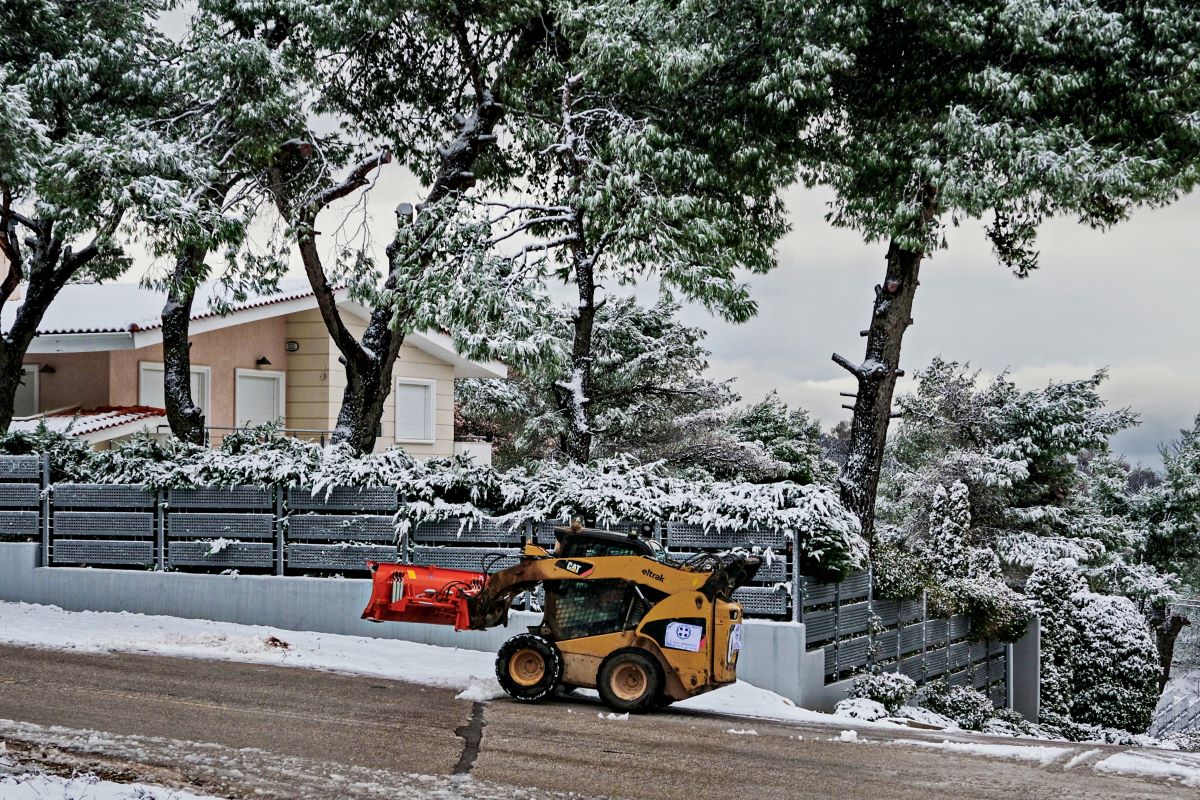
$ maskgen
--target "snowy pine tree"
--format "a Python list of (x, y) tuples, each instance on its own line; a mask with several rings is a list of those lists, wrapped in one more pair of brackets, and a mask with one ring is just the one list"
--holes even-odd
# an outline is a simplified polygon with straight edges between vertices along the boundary
[(970, 532), (971, 520), (967, 485), (957, 480), (948, 493), (943, 485), (937, 485), (930, 504), (928, 539), (925, 546), (932, 568), (937, 575), (949, 578), (966, 576), (969, 572), (970, 563)]
[(1147, 621), (1128, 598), (1086, 592), (1075, 596), (1076, 610), (1075, 657), (1071, 674), (1071, 716), (1075, 721), (1143, 733), (1148, 728), (1161, 691), (1159, 680), (1160, 670), (1154, 641)]
[(1064, 560), (1042, 562), (1035, 567), (1025, 586), (1025, 593), (1040, 622), (1041, 648), (1040, 704), (1043, 717), (1069, 716), (1074, 703), (1075, 667), (1081, 651), (1078, 612), (1075, 598), (1087, 593), (1087, 587), (1074, 561)]

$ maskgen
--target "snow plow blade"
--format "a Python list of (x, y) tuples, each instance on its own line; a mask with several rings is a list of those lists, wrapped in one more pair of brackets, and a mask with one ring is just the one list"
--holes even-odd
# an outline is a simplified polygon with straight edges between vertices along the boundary
[(373, 588), (370, 600), (362, 615), (363, 619), (377, 622), (390, 621), (423, 623), (454, 626), (457, 631), (471, 627), (467, 598), (477, 596), (487, 583), (487, 576), (483, 573), (419, 565), (368, 562), (373, 576)]

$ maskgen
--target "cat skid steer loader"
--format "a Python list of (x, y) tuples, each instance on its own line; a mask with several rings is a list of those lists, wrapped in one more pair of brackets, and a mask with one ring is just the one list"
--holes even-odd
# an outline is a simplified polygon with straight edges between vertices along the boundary
[(374, 621), (399, 621), (453, 625), (458, 630), (480, 630), (505, 624), (513, 599), (541, 584), (545, 591), (543, 622), (510, 639), (499, 650), (495, 667), (499, 683), (512, 697), (529, 702), (578, 687), (595, 688), (608, 706), (619, 712), (642, 712), (735, 682), (741, 639), (742, 607), (732, 599), (733, 591), (753, 577), (762, 562), (758, 556), (741, 553), (698, 555), (683, 563), (671, 560), (659, 543), (632, 535), (576, 528), (558, 528), (554, 553), (527, 543), (519, 564), (492, 574), (405, 564), (371, 564), (374, 591), (362, 618)]

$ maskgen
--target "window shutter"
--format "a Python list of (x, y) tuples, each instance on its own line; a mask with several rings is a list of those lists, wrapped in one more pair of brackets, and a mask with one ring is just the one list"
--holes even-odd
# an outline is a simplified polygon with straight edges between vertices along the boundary
[(434, 439), (432, 408), (433, 386), (429, 384), (398, 382), (396, 388), (396, 439), (400, 441), (428, 441)]

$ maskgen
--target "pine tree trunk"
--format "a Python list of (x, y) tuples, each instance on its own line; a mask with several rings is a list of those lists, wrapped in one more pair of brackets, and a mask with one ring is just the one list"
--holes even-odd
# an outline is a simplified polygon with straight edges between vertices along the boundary
[(15, 395), (24, 377), (23, 364), (24, 351), (17, 352), (15, 348), (3, 347), (0, 351), (0, 431), (7, 432), (11, 424), (14, 414)]
[(340, 357), (346, 372), (347, 382), (332, 441), (347, 443), (357, 452), (368, 453), (373, 451), (381, 429), (383, 411), (391, 392), (393, 370), (404, 336), (385, 322), (391, 315), (377, 310), (372, 316), (372, 322), (365, 333), (361, 350), (366, 357), (354, 358)]
[(860, 520), (864, 537), (874, 546), (874, 517), (877, 492), (897, 376), (904, 374), (898, 370), (903, 335), (911, 322), (911, 314), (923, 253), (904, 249), (892, 241), (887, 256), (885, 283), (876, 287), (870, 326), (866, 332), (867, 340), (865, 360), (857, 367), (837, 354), (833, 359), (856, 376), (858, 389), (854, 405), (848, 458), (839, 480), (842, 501)]
[(168, 420), (172, 433), (180, 440), (202, 446), (206, 441), (205, 419), (202, 410), (196, 406), (191, 393), (190, 334), (190, 320), (195, 291), (195, 282), (205, 254), (202, 248), (188, 246), (179, 254), (168, 292), (168, 298), (162, 312), (164, 373), (164, 399)]
[(1186, 616), (1165, 611), (1160, 614), (1156, 614), (1152, 621), (1155, 633), (1156, 643), (1160, 666), (1159, 687), (1160, 692), (1164, 689), (1169, 680), (1176, 641), (1184, 626), (1191, 624)]
[(574, 462), (585, 463), (590, 460), (593, 435), (590, 409), (593, 371), (593, 333), (596, 309), (594, 275), (590, 259), (585, 256), (576, 258), (576, 278), (578, 290), (578, 305), (574, 319), (574, 334), (572, 350), (571, 375), (566, 383), (560, 383), (556, 388), (560, 412), (563, 416), (564, 431), (560, 438), (560, 446), (565, 455)]

